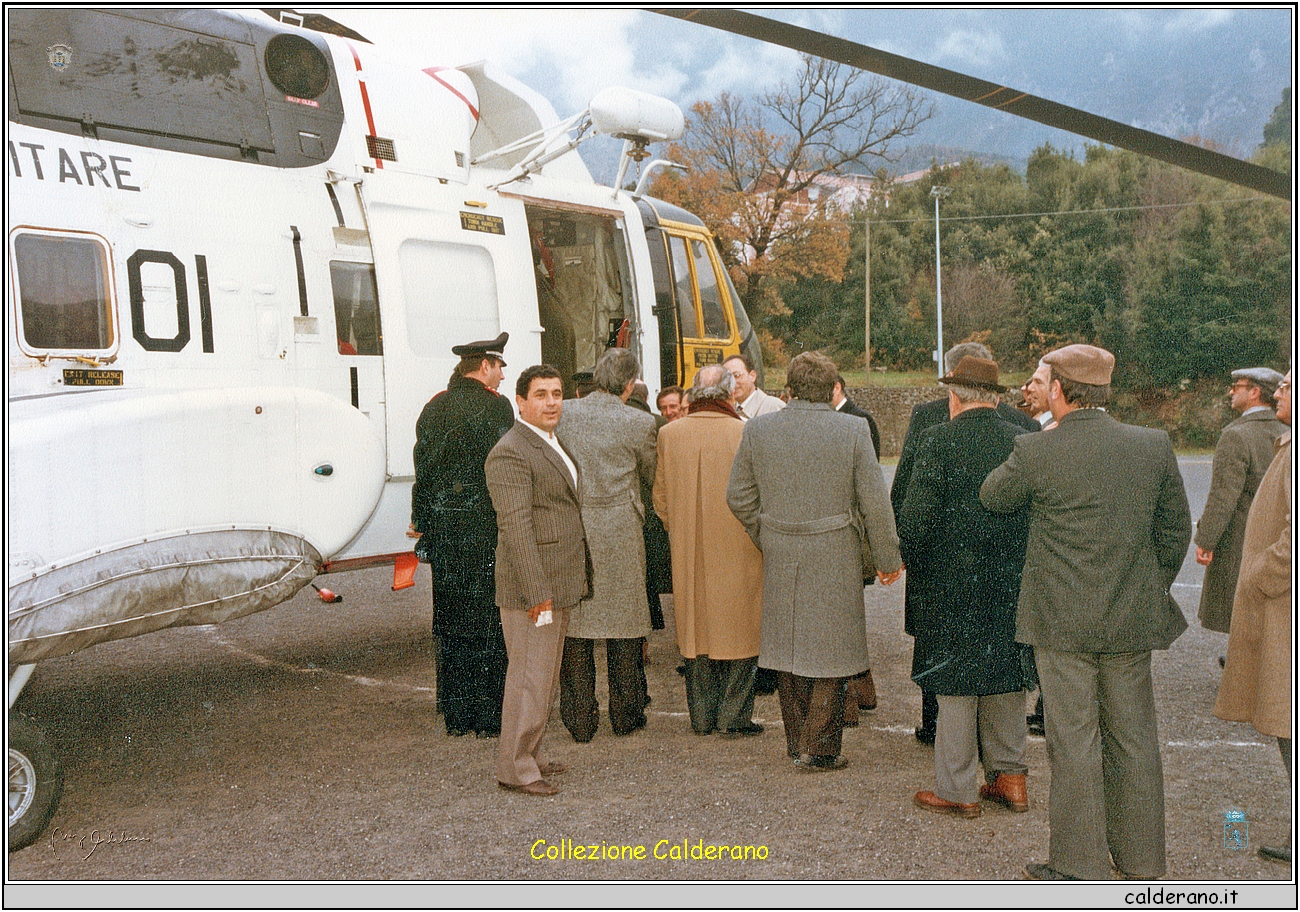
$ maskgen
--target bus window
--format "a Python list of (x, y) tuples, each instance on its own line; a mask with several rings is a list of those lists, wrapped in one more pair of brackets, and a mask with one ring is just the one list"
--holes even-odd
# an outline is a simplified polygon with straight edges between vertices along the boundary
[(715, 339), (730, 339), (731, 334), (728, 327), (715, 271), (706, 244), (699, 240), (692, 239), (690, 243), (694, 258), (704, 325), (704, 337)]
[(336, 320), (338, 352), (347, 355), (383, 355), (382, 334), (373, 264), (341, 261), (330, 261), (330, 268)]
[(674, 282), (679, 311), (680, 329), (683, 338), (699, 338), (699, 333), (695, 305), (695, 296), (689, 256), (687, 252), (685, 239), (677, 236), (668, 236)]
[(102, 240), (94, 237), (65, 234), (41, 234), (22, 232), (13, 237), (13, 251), (21, 314), (21, 339), (27, 349), (42, 351), (104, 352), (113, 348), (115, 343), (112, 299), (110, 290), (108, 249)]

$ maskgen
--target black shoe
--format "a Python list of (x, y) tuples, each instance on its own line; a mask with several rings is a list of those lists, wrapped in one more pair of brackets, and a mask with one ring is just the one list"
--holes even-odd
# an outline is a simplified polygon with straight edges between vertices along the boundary
[(933, 727), (918, 727), (915, 731), (915, 736), (918, 742), (925, 745), (934, 745), (936, 736), (936, 729)]
[(1027, 879), (1039, 881), (1077, 881), (1081, 879), (1058, 871), (1045, 864), (1030, 864), (1023, 870)]
[(476, 738), (482, 740), (496, 738), (500, 736), (500, 728), (496, 729), (489, 729), (479, 730), (475, 732)]
[(640, 715), (638, 719), (634, 720), (630, 727), (623, 729), (614, 729), (613, 733), (617, 736), (625, 736), (630, 735), (643, 728), (647, 725), (647, 719), (644, 715)]
[(751, 721), (736, 728), (720, 732), (720, 737), (727, 739), (734, 739), (742, 737), (761, 735), (765, 730), (762, 725)]
[(1224, 669), (1226, 666), (1226, 656), (1220, 655), (1218, 658), (1218, 663), (1221, 669)]
[(812, 773), (842, 770), (849, 765), (848, 759), (838, 755), (813, 755), (801, 754), (794, 762), (794, 766), (797, 772)]
[(1044, 719), (1042, 715), (1029, 715), (1026, 717), (1027, 731), (1029, 734), (1041, 737), (1045, 737)]
[(1257, 853), (1263, 858), (1270, 861), (1289, 864), (1292, 862), (1292, 850), (1290, 846), (1261, 846)]

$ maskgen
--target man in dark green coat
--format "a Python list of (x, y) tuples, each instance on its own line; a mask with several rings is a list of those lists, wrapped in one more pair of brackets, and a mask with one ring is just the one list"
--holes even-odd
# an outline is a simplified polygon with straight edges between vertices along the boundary
[[(996, 362), (968, 355), (941, 382), (949, 385), (950, 420), (923, 432), (898, 524), (901, 553), (909, 572), (926, 581), (911, 594), (917, 608), (930, 622), (916, 634), (911, 677), (925, 691), (936, 693), (939, 704), (935, 750), (935, 789), (916, 793), (914, 804), (926, 809), (968, 818), (979, 817), (981, 796), (1020, 811), (1027, 811), (1024, 698), (1026, 657), (1015, 639), (1015, 622), (1027, 536), (1028, 516), (1025, 508), (1005, 514), (991, 513), (980, 504), (978, 489), (988, 474), (1011, 454), (1014, 440), (1028, 431), (1000, 418), (997, 407), (1001, 391)], [(977, 786), (976, 767), (981, 760), (988, 784)]]
[(1228, 633), (1240, 566), (1246, 522), (1255, 493), (1274, 456), (1274, 443), (1287, 429), (1274, 415), (1272, 393), (1282, 378), (1281, 374), (1269, 368), (1248, 368), (1232, 371), (1231, 407), (1241, 415), (1223, 430), (1215, 450), (1210, 491), (1195, 533), (1196, 560), (1206, 567), (1198, 613), (1199, 620), (1206, 629)]
[(514, 412), (509, 402), (495, 391), (503, 379), (503, 349), (509, 335), (502, 333), (497, 339), (454, 346), (452, 352), (462, 358), (446, 388), (425, 406), (417, 423), (417, 441), (413, 453), (416, 475), (412, 496), (412, 527), (421, 536), (415, 551), (420, 560), (431, 564), (433, 591), (433, 632), (440, 651), (437, 686), (448, 734), (493, 737), (499, 733), (507, 658), (500, 617), (495, 601), (496, 516), (486, 486), (484, 466), (489, 451), (514, 424)]
[(1017, 436), (1011, 457), (988, 476), (980, 491), (981, 502), (994, 513), (1030, 508), (1031, 522), (1017, 614), (1017, 641), (1033, 646), (1044, 700), (1046, 739), (1052, 775), (1049, 809), (1051, 831), (1048, 864), (1030, 864), (1025, 871), (1032, 879), (1110, 879), (1112, 859), (1123, 877), (1158, 878), (1166, 871), (1163, 779), (1151, 671), (1151, 650), (1167, 648), (1188, 626), (1169, 591), (1191, 542), (1191, 524), (1186, 492), (1167, 433), (1121, 424), (1106, 413), (1114, 357), (1091, 345), (1070, 345), (1043, 357), (1052, 369), (1048, 403), (1059, 424), (1050, 432)]

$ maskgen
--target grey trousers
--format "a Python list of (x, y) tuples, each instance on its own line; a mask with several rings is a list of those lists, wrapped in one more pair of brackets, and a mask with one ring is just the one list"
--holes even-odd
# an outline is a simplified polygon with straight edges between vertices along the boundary
[(1036, 658), (1043, 696), (1047, 750), (1052, 775), (1049, 801), (1050, 841), (1048, 865), (1058, 871), (1088, 880), (1110, 880), (1111, 860), (1122, 873), (1141, 878), (1161, 877), (1166, 871), (1164, 792), (1149, 651), (1130, 653), (1071, 653), (1036, 647)]
[(753, 723), (754, 688), (757, 671), (757, 657), (732, 660), (713, 660), (706, 656), (684, 659), (688, 707), (693, 731), (698, 734), (708, 734), (714, 731), (735, 731)]
[(982, 761), (987, 782), (993, 783), (999, 773), (1023, 774), (1029, 771), (1023, 760), (1027, 734), (1023, 691), (1002, 694), (973, 696), (937, 695), (939, 708), (935, 745), (935, 794), (945, 800), (962, 804), (971, 804), (980, 801), (976, 767)]

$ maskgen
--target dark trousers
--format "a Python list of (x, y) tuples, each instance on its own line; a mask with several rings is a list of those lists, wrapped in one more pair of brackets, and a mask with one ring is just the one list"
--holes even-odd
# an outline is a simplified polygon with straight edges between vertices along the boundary
[[(606, 639), (606, 644), (611, 726), (615, 735), (625, 735), (645, 726), (646, 691), (641, 649), (645, 637), (622, 639)], [(594, 639), (566, 637), (561, 668), (561, 718), (576, 742), (585, 743), (592, 739), (598, 726), (599, 710), (595, 692)]]
[(692, 730), (698, 734), (708, 734), (714, 731), (735, 731), (752, 724), (757, 657), (732, 660), (714, 660), (706, 656), (684, 659), (686, 669), (685, 680)]
[(932, 692), (922, 689), (922, 716), (920, 728), (933, 733), (936, 729), (937, 719), (940, 712), (936, 695)]
[(802, 754), (818, 757), (834, 757), (839, 755), (841, 749), (846, 688), (844, 678), (806, 678), (787, 672), (777, 672), (778, 691), (789, 756), (796, 758)]
[(438, 679), (438, 697), (442, 700), (445, 723), (449, 732), (462, 733), (472, 731), (492, 735), (500, 732), (502, 704), (508, 660), (503, 636), (499, 628), (482, 637), (440, 636), (441, 667)]

